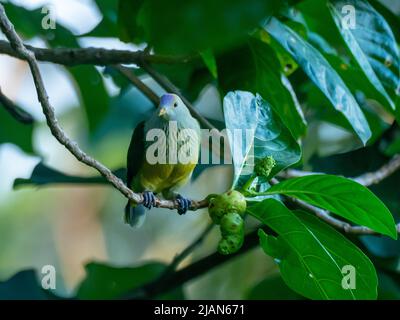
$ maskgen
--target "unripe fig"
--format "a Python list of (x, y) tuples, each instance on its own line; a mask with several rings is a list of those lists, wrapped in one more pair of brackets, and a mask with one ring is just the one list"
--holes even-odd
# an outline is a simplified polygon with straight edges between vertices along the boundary
[(215, 224), (219, 224), (221, 219), (226, 213), (225, 206), (224, 208), (224, 204), (221, 200), (220, 202), (220, 196), (218, 196), (216, 197), (211, 199), (209, 205), (209, 214), (212, 220)]
[(234, 190), (231, 190), (215, 197), (210, 200), (209, 209), (209, 213), (214, 223), (219, 224), (222, 217), (226, 214), (230, 212), (236, 212), (242, 216), (246, 210), (246, 200), (244, 196), (239, 192)]
[(218, 252), (223, 255), (233, 254), (234, 253), (238, 251), (241, 247), (243, 243), (244, 237), (244, 235), (228, 235), (223, 238), (220, 241), (218, 245)]
[(230, 212), (225, 215), (221, 218), (220, 225), (221, 233), (223, 237), (226, 235), (232, 235), (230, 234), (240, 235), (244, 233), (244, 223), (243, 219), (238, 213), (234, 212)]

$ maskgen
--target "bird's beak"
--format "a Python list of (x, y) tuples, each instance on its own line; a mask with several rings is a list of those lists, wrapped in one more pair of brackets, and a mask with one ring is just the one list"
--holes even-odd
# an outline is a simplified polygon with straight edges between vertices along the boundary
[(160, 110), (158, 115), (160, 116), (158, 117), (163, 117), (167, 112), (166, 108), (164, 107), (163, 106)]

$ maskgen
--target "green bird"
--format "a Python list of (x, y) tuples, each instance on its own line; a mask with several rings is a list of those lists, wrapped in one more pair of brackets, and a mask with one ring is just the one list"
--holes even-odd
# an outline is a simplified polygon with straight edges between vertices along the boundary
[(176, 193), (176, 189), (184, 185), (189, 180), (198, 161), (200, 146), (200, 127), (198, 121), (191, 116), (190, 112), (179, 96), (172, 94), (165, 94), (161, 97), (159, 106), (148, 120), (140, 123), (135, 129), (129, 147), (127, 159), (127, 184), (134, 192), (142, 192), (144, 199), (143, 204), (138, 205), (129, 201), (125, 209), (125, 222), (133, 226), (139, 227), (143, 223), (146, 213), (144, 208), (151, 209), (155, 204), (155, 194), (161, 193), (165, 199), (176, 199), (179, 205), (178, 214), (185, 214), (191, 204), (189, 200)]

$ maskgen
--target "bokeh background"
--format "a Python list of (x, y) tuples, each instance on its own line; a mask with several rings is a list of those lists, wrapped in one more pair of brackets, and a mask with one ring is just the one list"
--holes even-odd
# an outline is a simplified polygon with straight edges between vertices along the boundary
[[(133, 267), (156, 261), (168, 264), (181, 251), (198, 236), (209, 222), (208, 214), (203, 210), (180, 216), (170, 210), (152, 209), (143, 228), (134, 230), (123, 223), (123, 210), (126, 200), (119, 192), (106, 185), (77, 185), (21, 186), (13, 188), (15, 179), (29, 179), (35, 167), (41, 162), (48, 167), (70, 175), (91, 177), (98, 175), (95, 171), (81, 164), (52, 137), (42, 115), (31, 76), (26, 63), (0, 54), (0, 87), (15, 103), (33, 115), (36, 120), (34, 126), (20, 126), (0, 121), (0, 282), (5, 281), (22, 270), (35, 269), (36, 277), (40, 280), (42, 266), (53, 265), (57, 272), (57, 296), (73, 297), (87, 273), (86, 265), (93, 261), (116, 267)], [(42, 62), (40, 66), (51, 102), (64, 129), (83, 149), (113, 170), (125, 167), (126, 155), (132, 131), (136, 124), (147, 117), (154, 106), (137, 90), (130, 85), (122, 89), (114, 83), (104, 68), (98, 68), (99, 73), (90, 73), (84, 68), (68, 72), (64, 67)], [(245, 253), (185, 284), (183, 289), (186, 298), (191, 299), (291, 298), (300, 298), (282, 284), (275, 262), (257, 248)], [(303, 157), (306, 164), (312, 157), (323, 158), (347, 151), (354, 151), (347, 156), (323, 159), (317, 167), (322, 171), (353, 176), (378, 167), (387, 160), (372, 148), (354, 152), (361, 145), (354, 134), (318, 118), (311, 122), (303, 142)], [(29, 10), (50, 6), (56, 14), (57, 31), (47, 30), (42, 32), (53, 45), (71, 46), (60, 28), (65, 27), (75, 35), (79, 45), (83, 47), (102, 47), (112, 49), (143, 49), (145, 44), (137, 47), (103, 35), (106, 31), (96, 28), (104, 18), (94, 0), (13, 0), (9, 2)], [(200, 199), (211, 193), (221, 193), (230, 187), (233, 169), (229, 166), (202, 167), (195, 172), (195, 179), (180, 191), (189, 198)], [(206, 117), (216, 122), (222, 121), (221, 100), (217, 89), (211, 84), (201, 89), (200, 95), (195, 97), (194, 105)], [(373, 191), (385, 201), (397, 218), (400, 211), (397, 191), (400, 174), (396, 174)], [(399, 255), (399, 242), (364, 237), (363, 244), (374, 254), (383, 259)], [(215, 251), (219, 238), (217, 227), (183, 263), (182, 267)], [(386, 283), (391, 297), (400, 298), (400, 287), (379, 274), (382, 285)], [(19, 27), (29, 34), (31, 25), (37, 27), (36, 20), (19, 20)], [(25, 43), (39, 47), (47, 47), (43, 39), (33, 35)], [(159, 95), (164, 91), (149, 78), (142, 76), (142, 80)], [(400, 1), (382, 1), (400, 14)], [(391, 125), (387, 119), (380, 119), (381, 133)], [(107, 91), (107, 99), (92, 87), (101, 87)], [(106, 108), (108, 112), (102, 120), (98, 117)], [(7, 116), (0, 107), (0, 117)], [(102, 37), (93, 37), (97, 33), (103, 33)], [(399, 258), (395, 270), (399, 270)]]
[[(143, 227), (135, 231), (123, 223), (124, 196), (107, 186), (64, 186), (13, 188), (14, 179), (29, 178), (35, 166), (41, 161), (50, 167), (72, 175), (93, 176), (96, 172), (80, 164), (51, 136), (46, 126), (27, 65), (23, 62), (0, 54), (0, 88), (15, 102), (33, 115), (37, 121), (31, 132), (14, 131), (7, 134), (29, 140), (31, 133), (32, 141), (23, 142), (27, 147), (23, 150), (13, 144), (0, 142), (0, 281), (4, 281), (19, 271), (34, 268), (39, 279), (43, 265), (55, 265), (57, 273), (57, 294), (65, 296), (73, 295), (85, 275), (85, 266), (88, 262), (95, 261), (117, 266), (136, 266), (149, 261), (169, 262), (202, 231), (209, 221), (207, 213), (203, 210), (180, 217), (175, 212), (161, 209), (152, 209)], [(70, 136), (79, 142), (82, 148), (112, 169), (124, 167), (127, 149), (133, 127), (146, 116), (153, 106), (136, 88), (130, 88), (120, 97), (120, 89), (107, 77), (102, 77), (106, 89), (113, 98), (109, 116), (95, 133), (90, 133), (84, 112), (80, 106), (82, 99), (71, 76), (60, 66), (45, 63), (41, 63), (41, 69), (50, 98), (62, 125)], [(270, 274), (275, 275), (278, 269), (258, 248), (227, 263), (188, 283), (184, 289), (187, 298), (245, 298), (250, 288)], [(87, 0), (45, 0), (11, 1), (30, 10), (50, 5), (56, 10), (57, 23), (66, 27), (78, 35), (88, 33), (101, 21), (102, 16), (94, 2)], [(206, 195), (226, 191), (231, 181), (231, 166), (216, 166), (200, 171), (196, 179), (182, 190), (184, 195), (200, 199)], [(214, 87), (204, 89), (195, 106), (212, 119), (221, 120), (220, 98)], [(117, 39), (80, 37), (79, 44), (84, 47), (92, 46), (119, 49), (137, 49), (137, 47), (123, 43)], [(213, 232), (205, 241), (182, 265), (215, 251), (218, 240), (218, 229)], [(26, 43), (39, 47), (45, 47), (45, 43), (36, 37)], [(143, 78), (160, 95), (162, 90), (149, 79)], [(237, 273), (243, 268), (248, 271), (244, 273)]]

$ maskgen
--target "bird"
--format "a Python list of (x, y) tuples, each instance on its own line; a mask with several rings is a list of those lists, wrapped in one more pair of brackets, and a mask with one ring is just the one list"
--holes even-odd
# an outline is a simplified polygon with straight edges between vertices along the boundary
[(177, 94), (166, 93), (161, 96), (158, 108), (153, 112), (149, 119), (138, 124), (133, 132), (127, 155), (127, 185), (135, 192), (142, 192), (144, 200), (142, 204), (137, 204), (130, 201), (126, 204), (124, 217), (125, 222), (133, 227), (140, 227), (144, 222), (146, 215), (146, 209), (150, 209), (156, 205), (156, 195), (160, 193), (165, 199), (176, 200), (178, 204), (178, 214), (184, 214), (190, 207), (192, 201), (175, 192), (178, 188), (184, 185), (189, 181), (193, 171), (198, 162), (200, 147), (200, 126), (198, 121), (194, 118), (181, 98)]

